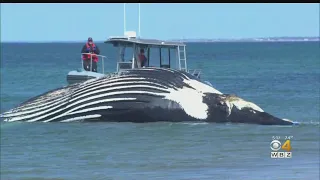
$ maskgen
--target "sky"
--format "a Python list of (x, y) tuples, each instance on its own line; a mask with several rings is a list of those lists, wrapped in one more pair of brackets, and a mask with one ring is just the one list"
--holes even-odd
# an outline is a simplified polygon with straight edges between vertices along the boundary
[[(185, 38), (189, 39), (206, 38), (210, 39), (223, 38), (231, 39), (238, 38), (277, 37), (290, 36), (319, 36), (319, 3), (261, 3), (241, 4), (231, 3), (221, 4), (209, 3), (189, 4), (169, 3), (165, 4), (151, 3), (141, 3), (141, 29), (140, 33), (142, 38), (171, 39), (176, 39)], [(47, 3), (43, 4), (29, 3), (1, 3), (1, 42), (43, 42), (66, 41), (84, 41), (90, 36), (95, 41), (101, 41), (105, 40), (110, 36), (120, 36), (124, 34), (123, 11), (123, 3), (82, 4), (62, 3)], [(138, 3), (126, 4), (126, 31), (138, 31)]]

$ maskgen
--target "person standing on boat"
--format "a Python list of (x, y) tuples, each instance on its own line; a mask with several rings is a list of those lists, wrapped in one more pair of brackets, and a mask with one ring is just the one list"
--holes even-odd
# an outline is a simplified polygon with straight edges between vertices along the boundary
[(91, 55), (92, 57), (92, 70), (93, 72), (97, 72), (97, 66), (98, 58), (99, 57), (95, 56), (100, 54), (100, 50), (99, 50), (98, 46), (96, 46), (93, 42), (92, 38), (90, 37), (89, 37), (87, 42), (83, 47), (81, 53), (91, 53), (89, 54), (84, 54), (82, 55), (83, 61), (83, 66), (86, 71), (90, 71), (91, 67)]
[(145, 55), (144, 54), (144, 49), (140, 49), (140, 52), (138, 56), (140, 65), (140, 67), (145, 67), (147, 64), (147, 59)]

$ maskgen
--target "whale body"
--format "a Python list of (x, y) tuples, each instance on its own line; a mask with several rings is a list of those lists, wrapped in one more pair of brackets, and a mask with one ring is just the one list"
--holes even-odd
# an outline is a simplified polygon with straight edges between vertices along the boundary
[(19, 121), (36, 122), (61, 122), (84, 121), (96, 122), (96, 121), (119, 122), (147, 122), (166, 121), (177, 122), (188, 121), (225, 123), (229, 122), (234, 123), (244, 123), (268, 125), (293, 125), (292, 121), (275, 117), (265, 112), (258, 106), (251, 102), (246, 101), (234, 95), (224, 94), (193, 76), (188, 73), (172, 69), (156, 68), (141, 68), (139, 69), (132, 69), (116, 73), (112, 73), (97, 79), (93, 79), (80, 83), (74, 84), (47, 92), (31, 99), (0, 115), (7, 122)]

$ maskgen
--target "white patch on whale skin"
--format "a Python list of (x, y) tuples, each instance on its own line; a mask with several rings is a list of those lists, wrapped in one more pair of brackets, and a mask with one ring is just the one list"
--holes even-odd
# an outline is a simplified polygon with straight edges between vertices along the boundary
[(222, 94), (224, 94), (214, 88), (204, 83), (200, 82), (196, 80), (190, 79), (184, 79), (183, 82), (194, 88), (198, 91), (202, 93), (209, 93)]
[(242, 100), (244, 101), (237, 101), (237, 105), (235, 106), (240, 107), (240, 105), (243, 109), (245, 107), (250, 108), (256, 111), (260, 112), (264, 112), (264, 110), (260, 108), (260, 107), (255, 104), (251, 102), (246, 101)]
[(260, 107), (255, 104), (251, 102), (246, 101), (238, 97), (233, 96), (230, 96), (226, 97), (226, 102), (228, 102), (227, 104), (229, 108), (231, 114), (231, 110), (234, 106), (235, 107), (239, 110), (242, 110), (244, 108), (250, 108), (256, 111), (260, 112), (264, 112)]
[[(187, 114), (193, 118), (205, 120), (208, 116), (208, 105), (205, 103), (203, 103), (203, 97), (206, 96), (202, 93), (209, 93), (222, 94), (221, 92), (210, 86), (196, 80), (190, 79), (185, 76), (187, 78), (182, 81), (185, 83), (194, 88), (195, 89), (186, 88), (188, 87), (183, 87), (182, 89), (178, 89), (178, 91), (171, 89), (169, 94), (167, 94), (165, 99), (168, 99), (177, 102), (186, 113)], [(231, 110), (230, 108), (230, 112), (231, 114)]]
[(288, 119), (283, 118), (282, 120), (293, 123), (293, 121)]
[(240, 110), (244, 108), (252, 108), (252, 109), (260, 112), (264, 112), (261, 108), (253, 103), (246, 101), (245, 101), (241, 99), (242, 100), (234, 101), (232, 102), (234, 106), (238, 107), (236, 108)]
[(175, 89), (170, 89), (170, 93), (165, 95), (165, 99), (166, 99), (177, 102), (181, 107), (188, 115), (197, 119), (206, 119), (208, 116), (207, 112), (208, 108), (207, 104), (203, 103), (203, 94), (196, 91), (192, 89), (185, 87), (181, 88), (183, 89), (173, 90)]
[(225, 101), (226, 104), (228, 108), (227, 111), (228, 109), (228, 117), (230, 115), (232, 110), (233, 104), (228, 101)]

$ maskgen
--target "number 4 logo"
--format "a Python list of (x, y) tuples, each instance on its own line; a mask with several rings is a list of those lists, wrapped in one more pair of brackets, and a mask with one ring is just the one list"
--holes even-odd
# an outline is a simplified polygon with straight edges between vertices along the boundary
[(282, 145), (282, 149), (287, 151), (291, 151), (291, 149), (292, 149), (290, 140), (286, 140), (284, 144)]

